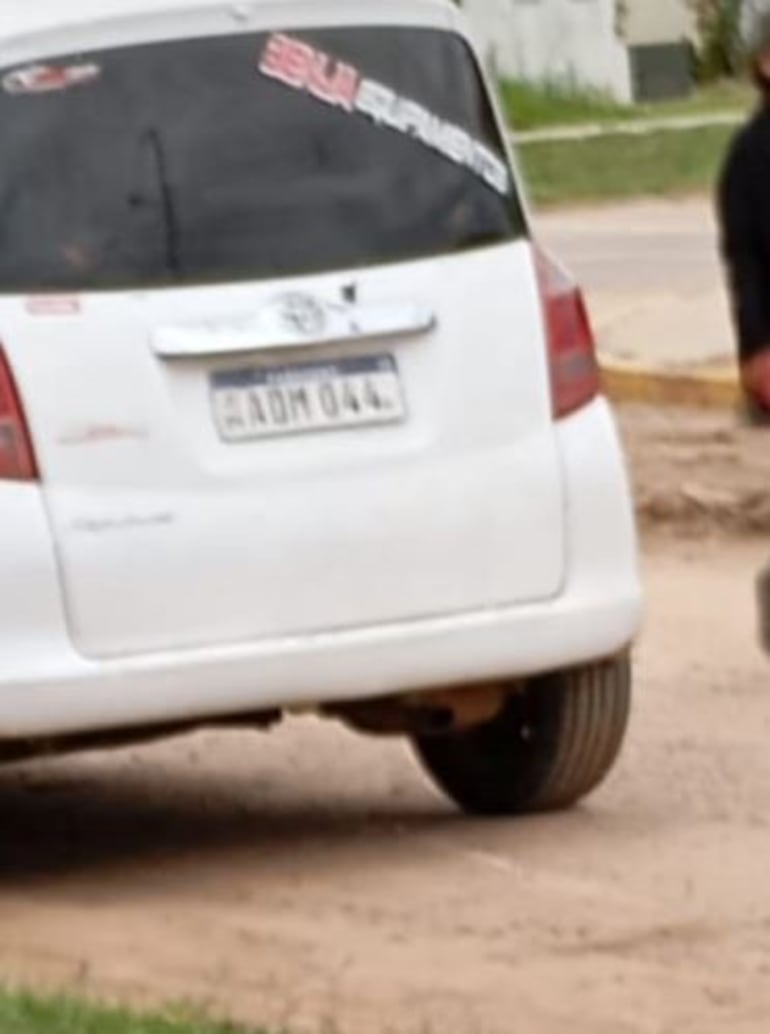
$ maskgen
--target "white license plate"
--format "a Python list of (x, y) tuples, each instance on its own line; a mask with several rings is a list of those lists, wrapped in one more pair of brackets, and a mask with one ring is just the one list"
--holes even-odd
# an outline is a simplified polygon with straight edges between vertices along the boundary
[(333, 362), (253, 367), (218, 372), (212, 375), (211, 386), (215, 425), (222, 440), (233, 443), (292, 434), (398, 423), (406, 418), (406, 410), (397, 364), (392, 356), (381, 356), (345, 359)]

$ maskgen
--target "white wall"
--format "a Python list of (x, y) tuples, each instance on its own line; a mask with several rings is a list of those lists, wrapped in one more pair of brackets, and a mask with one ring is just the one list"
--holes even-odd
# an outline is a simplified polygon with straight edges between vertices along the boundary
[(686, 0), (626, 0), (627, 13), (625, 18), (624, 35), (627, 42), (633, 45), (675, 43), (693, 37), (695, 29), (693, 12)]
[[(632, 91), (628, 52), (616, 35), (615, 0), (463, 0), (462, 6), (473, 22), (483, 47), (499, 72), (507, 76), (541, 82), (558, 82), (609, 92), (622, 102), (630, 100)], [(662, 0), (670, 4), (675, 0)]]
[(742, 9), (744, 31), (748, 34), (750, 34), (755, 24), (756, 18), (770, 13), (770, 0), (743, 0), (743, 11)]

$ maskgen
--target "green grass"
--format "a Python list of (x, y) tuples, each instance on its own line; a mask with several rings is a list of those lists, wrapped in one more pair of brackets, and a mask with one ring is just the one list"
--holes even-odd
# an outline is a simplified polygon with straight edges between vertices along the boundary
[(690, 97), (653, 104), (634, 105), (635, 117), (661, 117), (683, 115), (704, 115), (728, 112), (746, 113), (756, 104), (756, 95), (754, 89), (747, 81), (725, 81), (699, 88)]
[(511, 125), (519, 131), (555, 126), (612, 121), (628, 117), (633, 108), (613, 102), (599, 94), (576, 92), (557, 86), (536, 87), (525, 83), (506, 81), (501, 84), (502, 99)]
[(557, 126), (600, 123), (684, 115), (701, 115), (734, 111), (740, 112), (747, 111), (754, 102), (753, 91), (747, 83), (727, 81), (699, 89), (688, 98), (651, 104), (622, 105), (599, 93), (581, 92), (554, 85), (539, 87), (519, 82), (508, 81), (501, 84), (503, 100), (511, 124), (518, 132)]
[[(29, 994), (0, 994), (0, 1034), (235, 1034), (234, 1028), (187, 1017), (181, 1009), (166, 1016), (141, 1016), (117, 1009), (99, 1008), (70, 999), (60, 998), (38, 998)], [(239, 1034), (257, 1034), (242, 1030)]]
[(571, 202), (591, 202), (647, 196), (667, 196), (712, 190), (734, 129), (720, 126), (685, 131), (653, 133), (641, 136), (611, 136), (582, 141), (530, 144), (520, 148), (519, 155), (533, 200), (543, 206)]

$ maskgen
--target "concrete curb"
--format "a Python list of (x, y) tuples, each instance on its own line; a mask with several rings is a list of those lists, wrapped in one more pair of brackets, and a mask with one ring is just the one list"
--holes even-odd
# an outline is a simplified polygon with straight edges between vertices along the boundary
[(742, 125), (746, 118), (746, 112), (728, 111), (701, 115), (675, 116), (660, 119), (643, 119), (571, 126), (558, 126), (541, 129), (511, 132), (511, 139), (515, 145), (576, 142), (615, 136), (624, 136), (635, 137), (667, 132), (685, 132), (716, 127), (730, 127)]
[(710, 368), (692, 371), (663, 370), (632, 363), (625, 363), (612, 360), (601, 360), (602, 379), (605, 393), (615, 403), (641, 403), (662, 406), (680, 406), (702, 408), (738, 409), (741, 404), (742, 395), (736, 370), (729, 367)]

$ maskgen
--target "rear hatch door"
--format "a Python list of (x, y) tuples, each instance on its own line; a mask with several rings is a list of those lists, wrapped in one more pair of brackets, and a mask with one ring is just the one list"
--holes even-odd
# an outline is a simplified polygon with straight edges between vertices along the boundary
[(0, 282), (0, 334), (19, 381), (39, 458), (74, 641), (85, 654), (99, 657), (312, 634), (542, 600), (558, 593), (564, 573), (563, 493), (550, 402), (540, 306), (516, 191), (476, 65), (464, 40), (440, 30), (378, 27), (228, 35), (54, 56), (45, 66), (7, 69), (0, 94)]

